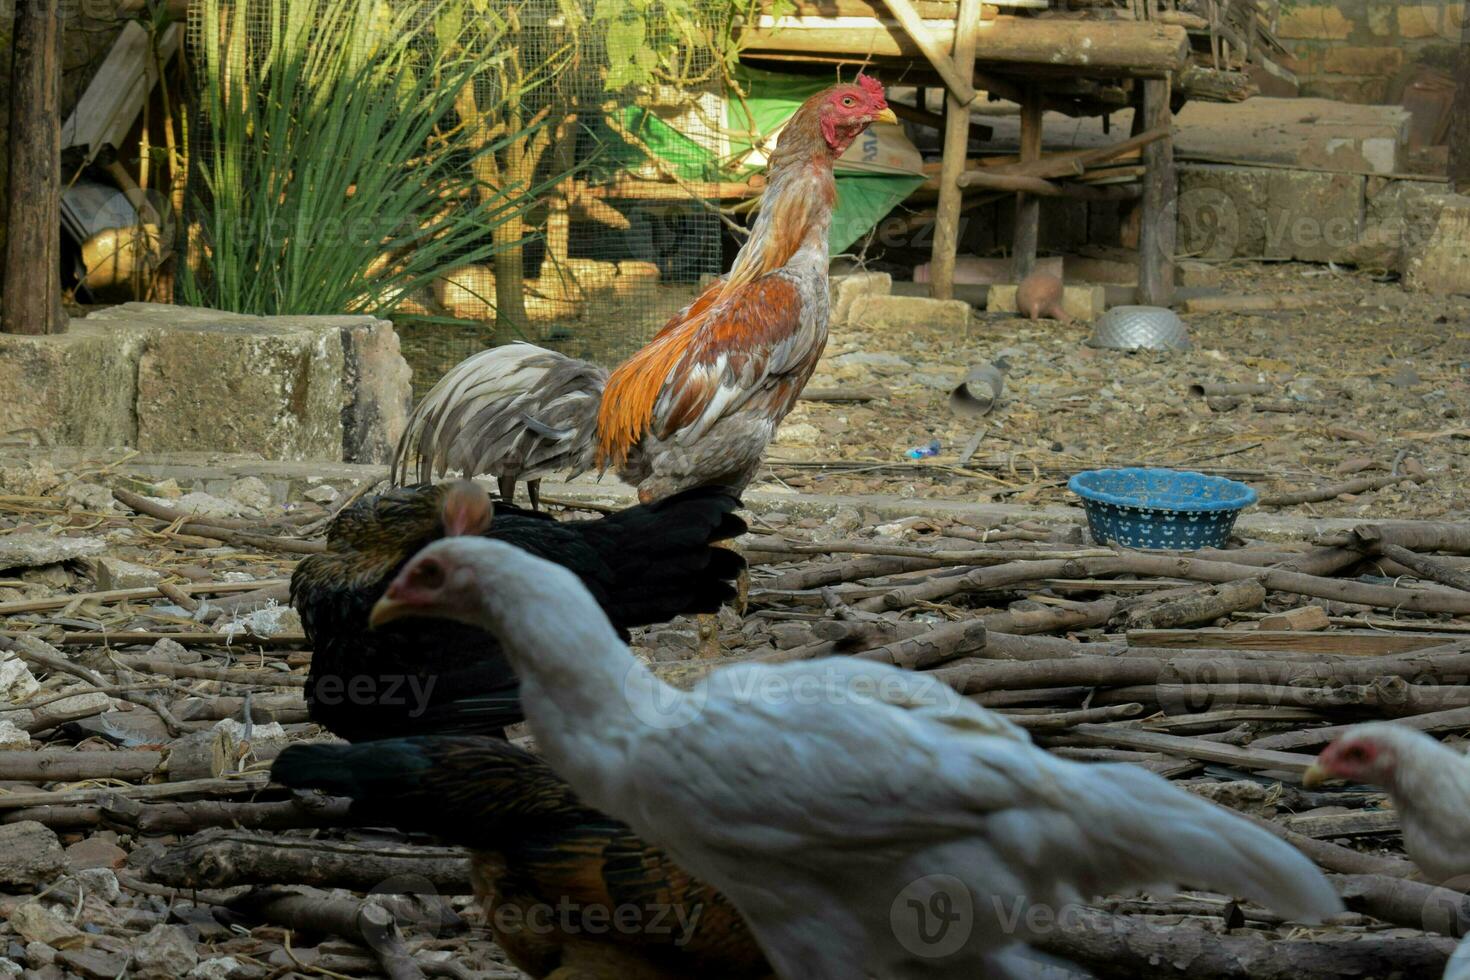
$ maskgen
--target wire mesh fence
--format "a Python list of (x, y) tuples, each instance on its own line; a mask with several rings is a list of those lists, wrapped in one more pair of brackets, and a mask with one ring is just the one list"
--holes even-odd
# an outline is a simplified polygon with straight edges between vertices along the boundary
[[(727, 146), (722, 126), (725, 70), (718, 41), (728, 29), (732, 3), (717, 0), (205, 0), (192, 5), (189, 26), (199, 93), (191, 134), (191, 188), (187, 221), (203, 301), (265, 313), (375, 312), (396, 321), (421, 395), (451, 365), (488, 345), (524, 339), (608, 364), (618, 361), (644, 342), (721, 268), (721, 224), (715, 190)], [(362, 102), (352, 120), (333, 100)], [(232, 261), (239, 288), (225, 290)]]

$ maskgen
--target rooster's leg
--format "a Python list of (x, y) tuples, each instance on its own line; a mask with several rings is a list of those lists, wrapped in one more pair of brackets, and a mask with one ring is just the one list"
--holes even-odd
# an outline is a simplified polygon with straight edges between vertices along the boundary
[(540, 485), (541, 479), (536, 479), (527, 481), (527, 488), (528, 496), (532, 510), (539, 511), (540, 507)]
[(512, 504), (513, 502), (516, 479), (513, 475), (502, 475), (497, 478), (498, 491), (501, 500), (507, 504)]

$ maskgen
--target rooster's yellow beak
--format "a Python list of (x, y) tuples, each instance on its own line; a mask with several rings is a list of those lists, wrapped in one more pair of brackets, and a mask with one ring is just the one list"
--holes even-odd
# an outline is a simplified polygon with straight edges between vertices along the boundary
[(1302, 784), (1304, 788), (1313, 788), (1333, 778), (1321, 764), (1315, 762), (1302, 774)]
[(886, 107), (873, 117), (873, 122), (897, 125), (899, 121), (897, 117), (891, 108)]
[(411, 613), (405, 604), (385, 597), (377, 601), (370, 612), (369, 623), (370, 628), (377, 628), (397, 619), (403, 618)]

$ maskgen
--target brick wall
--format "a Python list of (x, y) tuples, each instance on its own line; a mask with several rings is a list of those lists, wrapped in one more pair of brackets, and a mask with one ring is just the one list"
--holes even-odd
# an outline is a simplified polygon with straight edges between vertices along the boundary
[(1451, 72), (1460, 36), (1464, 6), (1461, 0), (1398, 3), (1385, 0), (1339, 0), (1335, 3), (1319, 3), (1312, 0), (1288, 0), (1283, 6), (1280, 36), (1292, 52), (1303, 95), (1369, 104), (1399, 103), (1405, 87), (1423, 65)]

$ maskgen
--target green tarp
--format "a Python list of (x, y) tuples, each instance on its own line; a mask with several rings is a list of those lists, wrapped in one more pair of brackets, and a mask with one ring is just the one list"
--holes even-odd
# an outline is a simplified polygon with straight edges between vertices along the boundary
[[(751, 142), (742, 136), (753, 131), (765, 135), (781, 127), (807, 98), (832, 84), (830, 79), (788, 75), (739, 66), (735, 76), (747, 93), (746, 99), (726, 98), (725, 124), (730, 135), (730, 158), (716, 161), (706, 149), (645, 109), (633, 106), (624, 110), (624, 121), (669, 168), (685, 180), (700, 181), (741, 178), (756, 168), (742, 162), (751, 155)], [(891, 175), (848, 169), (840, 161), (836, 171), (838, 201), (829, 239), (832, 254), (839, 254), (867, 234), (882, 218), (925, 180), (920, 175)]]

